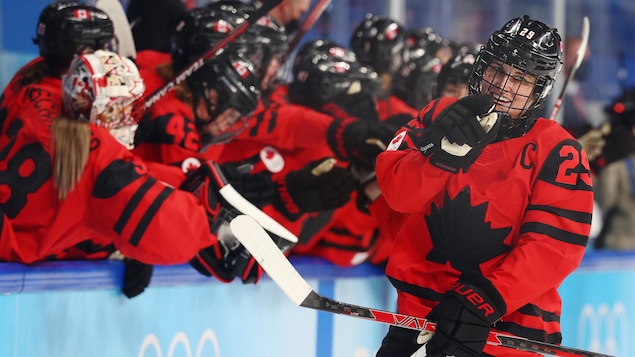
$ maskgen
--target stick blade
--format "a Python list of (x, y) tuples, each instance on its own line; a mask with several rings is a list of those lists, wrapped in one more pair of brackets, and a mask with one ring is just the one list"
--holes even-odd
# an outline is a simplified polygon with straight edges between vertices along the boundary
[(298, 243), (298, 237), (291, 232), (285, 227), (262, 211), (242, 196), (236, 190), (231, 184), (227, 184), (220, 189), (219, 192), (224, 199), (239, 211), (245, 215), (248, 215), (254, 218), (260, 226), (280, 237), (292, 243)]
[(245, 215), (239, 215), (230, 222), (230, 229), (236, 238), (250, 253), (267, 274), (278, 286), (296, 305), (300, 306), (311, 293), (313, 290), (309, 284), (304, 280), (267, 233), (252, 217)]

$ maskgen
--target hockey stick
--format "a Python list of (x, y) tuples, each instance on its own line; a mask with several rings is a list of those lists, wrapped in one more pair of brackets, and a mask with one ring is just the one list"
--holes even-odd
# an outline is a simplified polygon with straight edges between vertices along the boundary
[(281, 238), (289, 242), (294, 244), (298, 242), (298, 237), (296, 236), (285, 227), (254, 205), (241, 195), (227, 180), (224, 176), (218, 164), (213, 161), (209, 161), (209, 172), (204, 174), (195, 174), (188, 177), (181, 187), (182, 190), (188, 191), (193, 193), (200, 198), (201, 195), (200, 190), (206, 179), (211, 176), (214, 183), (219, 189), (218, 192), (223, 199), (241, 215), (246, 215), (257, 222), (263, 228)]
[(585, 55), (588, 44), (590, 29), (589, 19), (586, 15), (583, 19), (581, 38), (582, 39), (579, 47), (576, 53), (575, 61), (568, 74), (553, 108), (550, 117), (551, 120), (555, 120), (556, 116), (557, 115), (562, 104), (565, 93), (568, 86), (575, 74), (577, 70), (580, 66)]
[(296, 32), (288, 47), (286, 54), (282, 60), (279, 72), (277, 76), (278, 80), (287, 80), (291, 75), (293, 67), (293, 64), (288, 61), (291, 57), (294, 51), (302, 39), (313, 26), (330, 3), (332, 0), (319, 0), (318, 2), (307, 16)]
[[(231, 231), (238, 240), (252, 255), (268, 275), (290, 299), (298, 306), (337, 314), (341, 314), (410, 329), (434, 332), (436, 325), (425, 318), (412, 316), (364, 307), (337, 301), (321, 295), (314, 291), (311, 287), (298, 272), (270, 238), (265, 230), (261, 227), (251, 217), (240, 215), (232, 220), (230, 224)], [(491, 332), (486, 343), (491, 345), (507, 347), (518, 350), (531, 352), (541, 355), (547, 355), (565, 357), (613, 357), (608, 355), (566, 347), (528, 339)]]
[(331, 2), (331, 0), (319, 0), (318, 2), (308, 15), (305, 20), (296, 32), (294, 37), (290, 43), (287, 52), (287, 58), (291, 55), (301, 40), (306, 34), (310, 30), (321, 15)]
[(234, 41), (238, 36), (246, 32), (249, 27), (253, 24), (261, 17), (265, 15), (272, 9), (281, 3), (283, 0), (268, 0), (263, 2), (262, 6), (253, 11), (243, 23), (230, 32), (203, 55), (178, 73), (169, 81), (156, 90), (151, 94), (141, 99), (139, 103), (143, 103), (146, 110), (148, 109), (175, 87), (189, 77), (197, 70), (204, 65), (205, 62), (213, 58), (218, 52), (226, 47), (229, 43)]

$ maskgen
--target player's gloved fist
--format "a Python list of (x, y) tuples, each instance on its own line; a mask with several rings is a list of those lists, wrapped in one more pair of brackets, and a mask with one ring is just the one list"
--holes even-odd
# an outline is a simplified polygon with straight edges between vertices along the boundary
[(252, 174), (253, 164), (242, 162), (238, 163), (226, 163), (220, 165), (222, 172), (230, 184), (245, 198), (256, 206), (261, 207), (271, 204), (276, 196), (277, 191), (270, 172), (266, 170), (255, 174)]
[(330, 126), (328, 130), (327, 137), (329, 144), (332, 149), (342, 160), (350, 162), (366, 170), (374, 170), (376, 156), (385, 150), (387, 146), (393, 138), (394, 132), (392, 128), (385, 124), (379, 121), (369, 120), (362, 120), (355, 118), (350, 118), (343, 120), (335, 120)]
[(424, 156), (429, 157), (432, 164), (440, 168), (453, 173), (458, 173), (461, 169), (466, 172), (474, 161), (478, 158), (483, 148), (494, 141), (501, 122), (499, 113), (493, 111), (494, 107), (491, 97), (484, 94), (474, 94), (463, 98), (451, 104), (440, 113), (430, 126), (424, 129), (419, 136), (414, 139), (419, 148)]
[[(431, 357), (449, 356), (464, 357), (480, 355), (486, 343), (492, 324), (506, 312), (506, 304), (496, 289), (486, 278), (479, 276), (477, 279), (479, 286), (461, 280), (457, 281), (446, 293), (442, 301), (428, 314), (427, 318), (437, 323), (435, 333), (429, 340), (426, 347), (427, 355)], [(421, 342), (425, 339), (421, 336)]]
[(244, 283), (256, 283), (262, 272), (246, 249), (232, 236), (227, 224), (240, 213), (237, 209), (223, 199), (219, 192), (220, 188), (228, 184), (219, 166), (212, 161), (202, 162), (201, 166), (194, 171), (190, 172), (179, 188), (191, 192), (201, 200), (207, 212), (210, 228), (210, 232), (218, 238), (218, 243), (202, 250), (190, 261), (190, 265), (205, 276), (214, 276), (224, 282), (230, 282), (237, 276), (241, 278)]
[(336, 165), (336, 160), (332, 158), (324, 158), (307, 163), (302, 169), (288, 173), (283, 179), (278, 181), (279, 200), (273, 204), (282, 212), (315, 212), (333, 209), (340, 207), (348, 201), (356, 183), (355, 179), (347, 169)]
[(230, 220), (226, 217), (220, 219), (215, 222), (213, 230), (218, 238), (218, 243), (202, 250), (190, 261), (190, 265), (195, 268), (198, 272), (206, 276), (214, 276), (224, 282), (230, 282), (236, 277), (240, 278), (244, 284), (252, 283), (256, 283), (260, 278), (262, 271), (251, 255), (232, 234), (229, 225)]
[(134, 259), (124, 258), (124, 270), (122, 292), (126, 297), (131, 298), (141, 294), (150, 283), (153, 272), (153, 265), (143, 263)]

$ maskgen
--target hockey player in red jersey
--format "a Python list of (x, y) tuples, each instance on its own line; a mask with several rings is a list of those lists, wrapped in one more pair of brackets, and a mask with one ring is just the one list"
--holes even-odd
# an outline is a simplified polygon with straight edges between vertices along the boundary
[[(71, 61), (75, 55), (86, 53), (112, 46), (114, 34), (113, 25), (109, 17), (102, 11), (92, 6), (70, 1), (58, 1), (45, 6), (39, 17), (33, 42), (38, 46), (39, 56), (34, 59), (20, 69), (5, 88), (0, 105), (0, 123), (2, 134), (6, 131), (18, 112), (30, 108), (37, 109), (37, 114), (23, 120), (37, 120), (41, 117), (54, 118), (62, 111), (61, 76), (67, 72)], [(85, 241), (76, 247), (49, 259), (98, 259), (107, 257), (114, 249), (93, 241)]]
[[(375, 71), (358, 63), (353, 52), (332, 41), (318, 39), (306, 42), (300, 49), (294, 61), (292, 82), (288, 86), (288, 96), (292, 103), (318, 111), (327, 113), (335, 109), (360, 118), (365, 121), (379, 123), (375, 99), (380, 87), (379, 78)], [(342, 266), (351, 266), (365, 262), (372, 253), (378, 236), (377, 225), (374, 218), (367, 212), (361, 210), (357, 203), (357, 199), (361, 194), (362, 183), (356, 181), (356, 185), (361, 191), (347, 195), (344, 205), (333, 210), (323, 210), (309, 216), (303, 223), (299, 244), (294, 247), (292, 253), (322, 257), (335, 264)], [(348, 168), (351, 176), (355, 178), (360, 166), (371, 173), (375, 163), (355, 163), (340, 162), (340, 166)]]
[[(189, 157), (200, 157), (199, 153), (207, 146), (229, 140), (245, 129), (247, 115), (255, 109), (261, 94), (253, 65), (248, 58), (239, 52), (227, 49), (216, 57), (208, 61), (152, 106), (140, 122), (136, 135), (134, 152), (146, 160), (179, 166)], [(225, 31), (218, 32), (218, 22), (230, 26), (228, 16), (222, 12), (204, 7), (190, 10), (183, 15), (173, 37), (172, 61), (157, 68), (157, 75), (166, 81), (204, 54), (217, 41), (226, 35)], [(187, 171), (187, 161), (183, 169)]]
[[(393, 132), (378, 121), (372, 122), (359, 119), (333, 105), (330, 111), (318, 112), (314, 106), (308, 107), (305, 99), (311, 101), (310, 93), (302, 89), (279, 84), (269, 96), (263, 98), (250, 120), (248, 129), (231, 142), (225, 144), (217, 157), (225, 169), (231, 167), (230, 182), (243, 189), (239, 191), (295, 233), (299, 233), (306, 213), (312, 213), (336, 208), (347, 202), (353, 188), (354, 178), (340, 165), (327, 164), (334, 158), (341, 162), (362, 161), (374, 167), (374, 158), (381, 150), (380, 146), (365, 143), (366, 138), (375, 137), (387, 143)], [(349, 63), (333, 61), (323, 57), (319, 63), (335, 75), (349, 76)], [(334, 87), (324, 88), (323, 93), (333, 96), (346, 90), (340, 83), (330, 83)], [(313, 174), (318, 167), (328, 169), (320, 175)], [(324, 105), (323, 98), (314, 98)], [(288, 95), (297, 99), (290, 101)], [(307, 85), (318, 85), (317, 81)], [(236, 171), (241, 167), (242, 175)], [(303, 57), (300, 53), (295, 59)]]
[(152, 169), (115, 139), (109, 131), (134, 123), (132, 106), (144, 91), (143, 84), (133, 62), (107, 50), (93, 53), (76, 57), (71, 64), (70, 74), (63, 78), (63, 99), (67, 113), (54, 117), (41, 116), (31, 108), (25, 108), (10, 123), (7, 133), (0, 138), (0, 146), (4, 148), (0, 168), (0, 208), (6, 217), (0, 242), (0, 260), (27, 263), (37, 262), (95, 236), (106, 237), (127, 257), (151, 264), (175, 264), (203, 260), (210, 273), (225, 281), (232, 280), (236, 272), (226, 253), (232, 250), (220, 244), (210, 224), (219, 220), (218, 214), (221, 204), (211, 176), (200, 189), (208, 195), (196, 196), (190, 192), (179, 190), (152, 176)]
[(18, 70), (4, 90), (0, 102), (0, 126), (3, 132), (7, 129), (4, 118), (13, 116), (19, 110), (27, 106), (34, 107), (54, 107), (54, 110), (60, 110), (61, 104), (61, 76), (67, 72), (69, 64), (75, 55), (92, 52), (98, 49), (105, 49), (113, 43), (114, 31), (112, 21), (103, 11), (89, 5), (68, 1), (58, 1), (50, 4), (43, 9), (39, 17), (33, 42), (38, 46), (39, 56), (34, 59)]
[(377, 100), (379, 117), (383, 118), (394, 117), (399, 114), (407, 114), (411, 118), (417, 115), (417, 111), (393, 94), (393, 77), (403, 63), (404, 33), (403, 25), (387, 17), (374, 15), (369, 13), (361, 23), (356, 27), (350, 40), (350, 47), (356, 55), (359, 63), (372, 67), (380, 76), (383, 90)]
[[(588, 159), (580, 144), (555, 122), (531, 115), (543, 105), (562, 65), (561, 38), (556, 30), (526, 16), (511, 20), (493, 34), (478, 54), (470, 81), (470, 95), (461, 99), (441, 98), (430, 102), (419, 115), (398, 133), (386, 151), (378, 156), (376, 173), (383, 196), (393, 209), (407, 213), (408, 217), (399, 230), (385, 272), (398, 291), (398, 312), (425, 316), (438, 323), (434, 336), (391, 327), (376, 356), (409, 356), (421, 347), (430, 356), (528, 356), (533, 354), (508, 351), (485, 344), (490, 330), (557, 344), (562, 340), (560, 325), (561, 301), (557, 288), (581, 261), (590, 230), (593, 196)], [(427, 341), (425, 348), (417, 344)]]

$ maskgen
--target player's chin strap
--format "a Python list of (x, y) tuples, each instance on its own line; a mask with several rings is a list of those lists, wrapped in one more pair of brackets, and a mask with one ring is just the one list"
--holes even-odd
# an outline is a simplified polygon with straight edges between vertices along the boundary
[(530, 117), (523, 119), (511, 119), (507, 113), (501, 113), (501, 125), (497, 132), (497, 136), (494, 142), (499, 142), (505, 140), (513, 138), (520, 137), (526, 134), (536, 122), (536, 117)]

